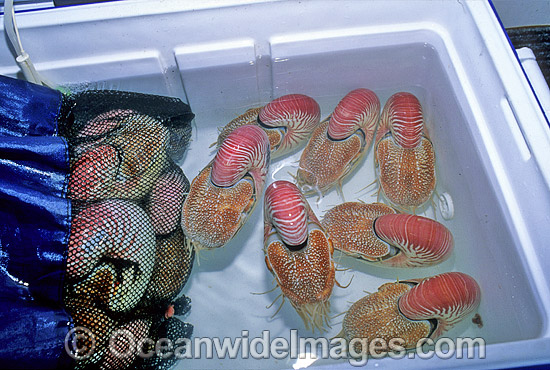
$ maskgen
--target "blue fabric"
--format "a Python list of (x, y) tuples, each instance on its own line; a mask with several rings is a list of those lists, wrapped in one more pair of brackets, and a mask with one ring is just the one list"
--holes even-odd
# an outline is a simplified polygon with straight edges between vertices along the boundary
[(58, 135), (57, 117), (62, 103), (60, 93), (51, 89), (0, 76), (0, 365), (19, 368), (53, 368), (65, 363), (64, 339), (72, 324), (70, 317), (63, 308), (63, 282), (66, 265), (66, 250), (70, 227), (71, 205), (66, 193), (69, 173), (69, 162), (67, 142)]
[[(5, 137), (0, 139), (0, 221), (0, 239), (2, 252), (8, 254), (6, 259), (0, 258), (0, 266), (5, 269), (12, 275), (29, 284), (29, 289), (36, 289), (35, 284), (42, 285), (45, 279), (51, 280), (50, 275), (65, 269), (65, 256), (70, 223), (70, 204), (66, 196), (66, 192), (69, 167), (66, 141), (59, 137), (25, 137), (21, 138)], [(42, 298), (46, 298), (58, 304), (62, 303), (62, 279), (54, 279), (55, 285), (46, 284), (44, 291), (38, 289), (34, 292)]]
[(53, 135), (57, 134), (57, 120), (62, 104), (62, 95), (59, 91), (42, 86), (11, 78), (0, 75), (0, 136)]

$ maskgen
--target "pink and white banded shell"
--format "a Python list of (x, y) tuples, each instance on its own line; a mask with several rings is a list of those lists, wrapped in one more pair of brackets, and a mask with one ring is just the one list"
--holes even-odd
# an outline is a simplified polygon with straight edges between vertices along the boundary
[(79, 137), (98, 136), (107, 134), (120, 126), (127, 118), (137, 114), (135, 111), (127, 109), (115, 109), (102, 113), (88, 121), (79, 131), (76, 136)]
[[(72, 281), (79, 281), (74, 287), (76, 293), (80, 291), (84, 292), (88, 291), (88, 287), (103, 281), (108, 275), (114, 279), (101, 288), (108, 292), (107, 306), (110, 310), (120, 312), (127, 311), (137, 304), (145, 291), (154, 267), (155, 241), (154, 231), (148, 216), (143, 209), (134, 203), (122, 200), (108, 200), (94, 203), (80, 211), (73, 220), (68, 243), (67, 266), (67, 277)], [(129, 263), (134, 266), (124, 273), (110, 261), (105, 260), (105, 256), (110, 259)]]
[(421, 104), (413, 94), (405, 92), (400, 92), (391, 96), (386, 103), (382, 115), (382, 126), (390, 129), (395, 140), (401, 147), (409, 149), (417, 147), (421, 140), (424, 127), (424, 119)]
[(433, 265), (441, 262), (447, 259), (452, 252), (454, 244), (453, 236), (449, 230), (442, 224), (434, 220), (421, 216), (405, 214), (386, 214), (375, 219), (374, 226), (375, 233), (378, 237), (391, 245), (395, 246), (403, 253), (389, 261), (393, 266), (422, 267)]
[(399, 300), (399, 309), (401, 313), (411, 320), (418, 320), (437, 319), (438, 324), (434, 332), (432, 333), (431, 338), (436, 338), (449, 329), (478, 307), (481, 295), (480, 288), (476, 281), (468, 275), (458, 272), (450, 272), (423, 279), (420, 283), (401, 296)]
[(377, 124), (380, 116), (380, 102), (377, 96), (373, 91), (363, 88), (359, 88), (350, 92), (338, 103), (330, 119), (327, 132), (329, 137), (334, 140), (342, 140), (347, 138), (353, 134), (358, 130), (362, 130), (364, 133), (368, 142), (372, 139)]
[(189, 183), (182, 170), (178, 166), (172, 170), (166, 172), (159, 177), (151, 191), (145, 208), (150, 217), (155, 234), (160, 235), (165, 235), (174, 231), (179, 223), (183, 204), (186, 196), (189, 190)]
[(265, 127), (270, 128), (284, 127), (286, 132), (278, 148), (273, 152), (273, 156), (279, 156), (292, 150), (302, 142), (309, 138), (312, 132), (318, 125), (320, 121), (320, 108), (318, 103), (312, 98), (306, 95), (300, 94), (288, 94), (275, 99), (263, 107), (260, 111), (258, 117), (259, 123)]
[(74, 200), (92, 201), (107, 197), (110, 187), (116, 176), (121, 161), (117, 149), (110, 145), (99, 145), (83, 154), (72, 167), (68, 187), (69, 197)]
[(291, 246), (297, 246), (305, 242), (308, 236), (308, 207), (304, 197), (297, 187), (292, 183), (284, 180), (274, 181), (266, 190), (265, 195), (265, 217), (273, 226), (276, 229), (284, 243)]
[(249, 125), (239, 127), (229, 134), (218, 151), (213, 161), (212, 167), (211, 180), (214, 185), (221, 187), (229, 187), (234, 185), (248, 173), (251, 175), (254, 180), (256, 192), (260, 194), (264, 184), (270, 160), (270, 147), (269, 140), (265, 132), (257, 126)]

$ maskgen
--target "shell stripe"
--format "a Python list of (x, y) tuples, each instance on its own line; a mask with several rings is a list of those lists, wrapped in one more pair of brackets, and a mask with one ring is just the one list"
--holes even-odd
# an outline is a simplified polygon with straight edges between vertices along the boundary
[(414, 148), (418, 146), (422, 137), (424, 130), (424, 119), (420, 103), (414, 95), (402, 92), (392, 95), (384, 107), (383, 118), (386, 121), (384, 125), (389, 127), (396, 142), (404, 148)]
[(451, 232), (443, 225), (438, 222), (425, 217), (415, 215), (395, 214), (379, 216), (374, 223), (374, 228), (377, 236), (386, 242), (397, 247), (407, 255), (407, 266), (425, 266), (440, 262), (448, 258), (453, 249), (454, 242)]
[(248, 173), (250, 173), (255, 181), (256, 190), (260, 193), (263, 186), (269, 165), (270, 155), (270, 149), (268, 137), (262, 129), (256, 126), (246, 125), (238, 128), (229, 135), (223, 143), (215, 157), (212, 166), (211, 180), (214, 185), (222, 187), (229, 187), (234, 185)]
[(298, 94), (289, 94), (276, 99), (263, 107), (258, 115), (258, 119), (259, 123), (268, 129), (284, 127), (286, 132), (277, 150), (279, 154), (290, 150), (294, 145), (298, 144), (309, 137), (314, 128), (319, 124), (321, 111), (317, 102), (312, 98), (306, 95)]
[(424, 279), (399, 299), (399, 310), (409, 319), (413, 320), (438, 319), (438, 326), (432, 335), (433, 338), (440, 336), (443, 332), (449, 329), (478, 307), (481, 295), (479, 286), (473, 278), (463, 273), (457, 272), (450, 272)]
[(367, 138), (373, 138), (375, 127), (378, 121), (380, 112), (380, 102), (375, 93), (367, 89), (356, 89), (347, 94), (339, 103), (335, 109), (330, 119), (328, 129), (328, 136), (334, 140), (343, 140), (354, 134), (358, 129), (362, 130)]
[(298, 189), (294, 184), (286, 181), (276, 181), (266, 189), (265, 200), (265, 211), (266, 221), (271, 223), (282, 239), (287, 245), (296, 246), (306, 242), (308, 235), (308, 214), (309, 212), (307, 203)]

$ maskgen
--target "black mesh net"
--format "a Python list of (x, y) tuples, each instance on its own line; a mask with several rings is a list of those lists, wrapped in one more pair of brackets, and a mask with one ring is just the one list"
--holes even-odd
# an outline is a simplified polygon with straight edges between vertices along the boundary
[(165, 354), (157, 354), (151, 344), (162, 338), (173, 340), (191, 337), (193, 327), (175, 316), (186, 314), (190, 307), (190, 300), (180, 293), (191, 272), (194, 255), (181, 228), (180, 221), (182, 205), (189, 190), (189, 181), (176, 163), (183, 156), (191, 135), (191, 121), (194, 116), (189, 107), (178, 99), (118, 91), (87, 91), (65, 97), (63, 116), (66, 123), (62, 133), (68, 138), (71, 163), (68, 193), (73, 205), (72, 211), (73, 219), (68, 244), (67, 267), (65, 290), (65, 304), (74, 321), (74, 327), (92, 334), (75, 336), (77, 352), (75, 367), (81, 369), (124, 369), (129, 368), (152, 369), (167, 369), (176, 361), (175, 357)]

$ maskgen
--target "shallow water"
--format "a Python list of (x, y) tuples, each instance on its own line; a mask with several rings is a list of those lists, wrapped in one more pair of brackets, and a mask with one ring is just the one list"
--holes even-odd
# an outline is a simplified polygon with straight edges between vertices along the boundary
[[(382, 106), (393, 93), (405, 90), (416, 95), (422, 104), (427, 129), (436, 153), (437, 194), (448, 193), (454, 204), (454, 219), (444, 220), (439, 210), (428, 207), (417, 214), (435, 217), (453, 233), (455, 244), (454, 252), (448, 260), (436, 266), (411, 270), (382, 268), (347, 257), (335, 250), (334, 257), (342, 271), (337, 271), (336, 278), (342, 285), (351, 284), (346, 290), (335, 286), (331, 298), (331, 313), (335, 315), (345, 312), (351, 304), (386, 282), (431, 276), (448, 271), (461, 271), (471, 276), (480, 284), (482, 296), (478, 312), (483, 322), (482, 328), (471, 321), (473, 314), (445, 334), (449, 337), (482, 337), (488, 344), (529, 339), (540, 336), (545, 320), (527, 268), (522, 259), (517, 240), (490, 168), (493, 164), (488, 160), (476, 127), (478, 118), (470, 109), (461, 86), (447, 55), (440, 55), (431, 44), (415, 43), (298, 55), (291, 58), (274, 59), (261, 74), (258, 66), (246, 63), (185, 71), (183, 79), (191, 106), (196, 115), (193, 140), (181, 166), (190, 180), (214, 157), (215, 151), (208, 146), (216, 141), (218, 129), (251, 107), (264, 96), (276, 97), (292, 93), (303, 93), (313, 97), (320, 104), (322, 119), (329, 115), (343, 96), (354, 88), (365, 87), (376, 91)], [(248, 330), (248, 338), (261, 337), (263, 330), (269, 330), (271, 338), (282, 337), (289, 341), (293, 329), (297, 329), (299, 336), (333, 338), (340, 330), (343, 316), (332, 318), (332, 329), (322, 334), (309, 332), (290, 304), (286, 302), (275, 316), (280, 300), (268, 308), (280, 293), (271, 274), (265, 266), (263, 250), (263, 199), (260, 199), (248, 222), (232, 241), (222, 248), (201, 253), (184, 292), (193, 299), (191, 313), (185, 320), (195, 325), (194, 338), (234, 338), (242, 336), (242, 330)], [(306, 365), (295, 358), (270, 358), (260, 362), (239, 353), (233, 361), (214, 359), (185, 359), (178, 364), (178, 368), (290, 368)], [(372, 144), (367, 155), (343, 185), (345, 201), (363, 200), (368, 203), (376, 201), (375, 186), (363, 189), (375, 179)], [(267, 183), (281, 179), (292, 180), (300, 155), (300, 151), (272, 162)], [(308, 197), (308, 201), (319, 218), (330, 208), (343, 201), (335, 190), (331, 190), (318, 203), (315, 195)], [(250, 77), (244, 91), (232, 81), (212, 80), (212, 72), (224, 75), (230, 71), (241, 71), (244, 76)], [(389, 367), (399, 366), (391, 359), (369, 360)], [(257, 75), (270, 75), (270, 84), (263, 84)], [(314, 365), (330, 363), (332, 360), (317, 360)]]
[[(280, 289), (271, 290), (275, 287), (274, 278), (265, 265), (263, 249), (263, 195), (250, 218), (233, 240), (223, 247), (215, 250), (200, 252), (192, 274), (183, 292), (193, 300), (191, 313), (185, 320), (195, 325), (194, 337), (240, 337), (243, 330), (248, 330), (249, 339), (261, 337), (263, 330), (269, 330), (271, 338), (280, 337), (290, 340), (292, 329), (298, 329), (299, 336), (333, 338), (341, 329), (342, 315), (331, 320), (332, 328), (326, 333), (313, 332), (306, 330), (302, 320), (287, 300), (278, 313), (273, 317), (281, 302), (280, 298), (269, 308), (280, 293)], [(453, 253), (450, 259), (434, 267), (413, 269), (385, 268), (366, 263), (344, 255), (338, 251), (333, 252), (337, 265), (336, 279), (342, 285), (351, 284), (346, 288), (334, 287), (331, 299), (331, 315), (335, 316), (346, 311), (351, 304), (370, 292), (375, 292), (382, 283), (430, 276), (449, 271), (463, 271), (456, 263), (456, 254), (461, 252), (458, 244), (458, 252)], [(215, 156), (215, 148), (205, 149), (216, 140), (218, 131), (214, 122), (218, 112), (211, 112), (212, 119), (206, 114), (197, 114), (196, 127), (189, 150), (182, 163), (182, 169), (191, 180)], [(377, 201), (377, 185), (372, 183), (375, 179), (373, 148), (371, 143), (367, 155), (354, 171), (344, 182), (342, 189), (346, 201), (362, 200), (368, 204)], [(298, 359), (277, 360), (273, 358), (258, 363), (251, 359), (238, 358), (235, 362), (219, 362), (215, 359), (211, 360), (186, 359), (178, 365), (182, 368), (216, 367), (221, 368), (262, 367), (269, 368), (292, 367)], [(299, 150), (271, 163), (266, 186), (277, 180), (293, 181), (303, 146)], [(334, 187), (325, 196), (311, 195), (306, 198), (320, 220), (327, 210), (344, 201)], [(469, 317), (464, 325), (459, 325), (449, 333), (450, 336), (465, 335), (475, 336), (477, 327), (473, 328)], [(440, 212), (429, 205), (417, 214), (432, 218), (436, 210), (436, 219), (443, 223), (453, 231), (452, 222), (445, 222)], [(322, 118), (327, 117), (339, 100), (335, 96), (333, 103), (322, 105)], [(378, 92), (382, 105), (392, 92)], [(411, 89), (420, 99), (426, 95), (421, 88)], [(227, 116), (220, 126), (235, 117)], [(331, 360), (318, 360), (316, 364), (324, 363)], [(461, 237), (456, 241), (461, 245)], [(438, 188), (439, 193), (446, 190)]]

